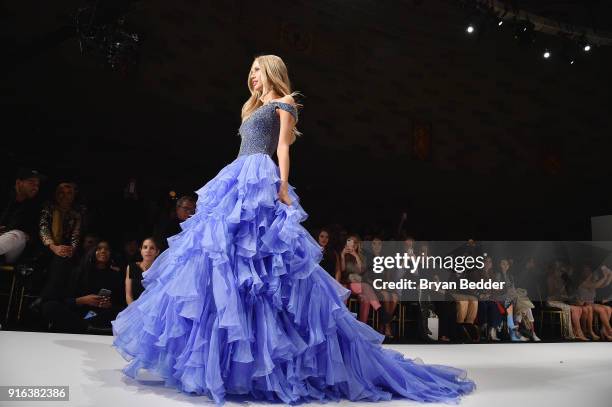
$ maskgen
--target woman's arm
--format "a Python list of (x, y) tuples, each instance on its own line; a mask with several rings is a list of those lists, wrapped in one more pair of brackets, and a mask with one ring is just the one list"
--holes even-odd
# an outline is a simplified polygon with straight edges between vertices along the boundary
[(359, 273), (362, 274), (365, 272), (365, 261), (363, 261), (362, 256), (360, 253), (356, 253), (358, 254), (354, 255), (356, 262), (357, 268)]
[[(277, 150), (277, 154), (280, 172), (281, 184), (279, 192), (279, 199), (284, 203), (291, 206), (291, 200), (288, 194), (288, 183), (290, 162), (289, 155), (289, 149), (293, 139), (293, 129), (295, 125), (295, 120), (292, 114), (282, 109), (278, 109), (280, 117), (280, 129), (279, 140)], [(279, 101), (293, 105), (294, 105), (294, 100), (289, 94)]]
[(126, 268), (125, 287), (125, 289), (126, 301), (128, 305), (132, 303), (133, 301), (132, 286), (130, 277), (129, 273), (130, 271), (129, 264)]
[(51, 233), (50, 226), (51, 209), (50, 209), (49, 205), (45, 205), (42, 210), (40, 215), (39, 226), (40, 237), (42, 241), (45, 246), (51, 247), (54, 243)]
[(81, 218), (81, 214), (75, 211), (74, 209), (75, 217), (75, 221), (73, 227), (73, 229), (71, 235), (71, 245), (73, 249), (75, 252), (80, 242), (81, 226), (82, 219)]
[(343, 272), (346, 270), (345, 253), (345, 249), (342, 250), (340, 257), (340, 271)]

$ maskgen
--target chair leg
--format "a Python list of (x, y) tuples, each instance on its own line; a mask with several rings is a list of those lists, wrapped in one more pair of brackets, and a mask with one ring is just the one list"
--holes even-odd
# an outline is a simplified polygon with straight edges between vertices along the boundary
[(399, 336), (402, 340), (404, 338), (405, 322), (404, 313), (405, 311), (403, 306), (400, 302), (400, 304), (398, 304), (399, 310)]
[(538, 320), (539, 327), (539, 331), (540, 333), (542, 332), (542, 328), (543, 322), (542, 324), (543, 313), (541, 310), (539, 313), (539, 322)]
[(20, 299), (19, 304), (17, 318), (17, 322), (20, 322), (22, 309), (23, 301), (25, 292), (25, 288), (26, 287), (22, 286), (20, 295)]
[(16, 281), (16, 275), (14, 271), (13, 274), (11, 286), (10, 290), (9, 295), (5, 317), (5, 325), (8, 325), (10, 314), (10, 310), (12, 305), (13, 297)]

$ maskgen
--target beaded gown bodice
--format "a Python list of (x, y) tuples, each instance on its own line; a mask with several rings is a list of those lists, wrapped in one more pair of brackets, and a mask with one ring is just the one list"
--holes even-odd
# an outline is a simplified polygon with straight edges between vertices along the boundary
[(277, 101), (273, 101), (263, 105), (254, 111), (241, 125), (239, 129), (239, 133), (242, 139), (238, 156), (262, 153), (272, 156), (277, 148), (279, 139), (280, 125), (280, 117), (276, 112), (276, 108), (280, 108), (291, 113), (297, 122), (298, 117), (296, 108), (291, 104)]

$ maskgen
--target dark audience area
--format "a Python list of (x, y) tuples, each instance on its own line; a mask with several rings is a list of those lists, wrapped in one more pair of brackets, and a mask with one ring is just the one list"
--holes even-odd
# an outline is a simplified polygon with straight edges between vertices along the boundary
[[(143, 278), (157, 257), (168, 248), (168, 238), (181, 232), (181, 223), (197, 212), (196, 196), (172, 193), (161, 202), (144, 202), (137, 194), (133, 179), (129, 181), (117, 205), (123, 210), (105, 216), (104, 210), (87, 204), (79, 197), (79, 185), (68, 178), (52, 182), (35, 168), (19, 168), (8, 195), (0, 205), (0, 300), (2, 329), (71, 333), (112, 334), (111, 320), (144, 292)], [(312, 232), (322, 249), (320, 266), (351, 292), (345, 303), (359, 320), (374, 327), (390, 342), (465, 343), (510, 341), (514, 342), (571, 340), (584, 341), (612, 340), (612, 272), (608, 257), (580, 258), (581, 263), (576, 265), (576, 256), (518, 255), (510, 250), (495, 250), (486, 242), (477, 242), (467, 235), (454, 254), (478, 255), (484, 257), (484, 267), (475, 278), (489, 278), (506, 283), (506, 289), (495, 293), (479, 289), (421, 293), (416, 300), (405, 299), (399, 290), (376, 288), (373, 258), (390, 252), (391, 240), (399, 244), (399, 252), (415, 255), (440, 254), (432, 242), (421, 241), (410, 233), (410, 214), (404, 213), (398, 216), (399, 225), (371, 226), (355, 232), (335, 223)], [(402, 268), (385, 271), (386, 280), (418, 277), (422, 270), (411, 276)], [(437, 279), (446, 270), (432, 270)], [(47, 194), (41, 196), (41, 187), (46, 183)]]

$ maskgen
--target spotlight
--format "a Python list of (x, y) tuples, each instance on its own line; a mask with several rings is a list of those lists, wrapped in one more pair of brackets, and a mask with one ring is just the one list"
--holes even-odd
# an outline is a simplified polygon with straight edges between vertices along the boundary
[(587, 53), (591, 51), (593, 47), (592, 46), (591, 44), (587, 42), (587, 39), (585, 35), (584, 34), (579, 38), (578, 43), (578, 47), (585, 53)]
[(549, 59), (551, 56), (551, 52), (549, 50), (545, 50), (543, 54), (543, 56), (545, 59)]
[(519, 41), (519, 44), (528, 46), (535, 42), (535, 25), (531, 21), (527, 20), (517, 20), (515, 23), (514, 38)]
[(493, 11), (492, 10), (491, 15), (492, 15), (494, 20), (496, 23), (497, 27), (501, 29), (504, 23), (504, 20), (506, 16), (507, 12), (505, 10), (501, 16), (499, 16)]
[(473, 24), (471, 24), (466, 28), (466, 32), (469, 34), (471, 34), (475, 32), (475, 28)]
[(566, 33), (561, 32), (557, 34), (562, 42), (562, 46), (559, 52), (559, 59), (566, 63), (570, 65), (574, 65), (577, 61), (579, 54), (577, 45), (573, 39)]

